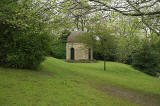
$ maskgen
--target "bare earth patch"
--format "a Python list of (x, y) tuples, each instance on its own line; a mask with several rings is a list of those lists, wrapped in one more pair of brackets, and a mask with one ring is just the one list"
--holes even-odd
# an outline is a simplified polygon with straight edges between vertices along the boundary
[(137, 91), (131, 90), (124, 88), (117, 87), (108, 85), (101, 85), (97, 83), (93, 82), (95, 83), (91, 82), (93, 83), (90, 83), (91, 87), (93, 87), (97, 89), (98, 90), (103, 91), (103, 92), (111, 95), (114, 96), (128, 100), (135, 103), (140, 104), (144, 106), (160, 106), (160, 95), (150, 94), (141, 93)]

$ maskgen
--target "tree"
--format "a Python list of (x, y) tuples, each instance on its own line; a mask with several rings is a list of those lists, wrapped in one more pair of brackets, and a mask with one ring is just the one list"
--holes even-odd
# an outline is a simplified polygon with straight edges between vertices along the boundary
[(70, 34), (70, 31), (68, 30), (64, 30), (58, 37), (58, 38), (53, 40), (52, 49), (50, 53), (50, 55), (56, 58), (61, 59), (66, 59), (66, 47), (67, 39)]
[(106, 25), (98, 24), (94, 25), (96, 26), (92, 26), (89, 28), (89, 32), (87, 32), (81, 36), (80, 37), (78, 40), (84, 43), (88, 46), (91, 47), (99, 53), (103, 55), (104, 65), (104, 70), (106, 70), (106, 59), (107, 55), (112, 54), (114, 51), (116, 47), (116, 39), (113, 32), (114, 32), (111, 27), (107, 27)]
[[(141, 18), (141, 22), (152, 31), (158, 35), (160, 35), (159, 23), (160, 15), (160, 10), (159, 5), (160, 7), (160, 1), (158, 0), (117, 0), (111, 0), (107, 1), (103, 0), (88, 0), (90, 1), (94, 4), (94, 8), (98, 10), (96, 11), (113, 11), (117, 12), (126, 16), (130, 16), (137, 17)], [(92, 4), (91, 7), (93, 8)], [(96, 7), (95, 5), (96, 3)]]
[(75, 17), (77, 23), (82, 22), (78, 21), (82, 18), (84, 19), (85, 16), (90, 16), (92, 17), (94, 13), (98, 13), (99, 12), (103, 13), (103, 17), (104, 16), (107, 14), (111, 14), (115, 12), (116, 12), (125, 16), (134, 17), (138, 17), (140, 22), (144, 25), (143, 26), (149, 29), (151, 33), (155, 33), (158, 35), (160, 35), (160, 27), (159, 29), (160, 21), (160, 1), (158, 0), (69, 0), (71, 1), (65, 0), (61, 0), (63, 1), (62, 3), (68, 4), (66, 10), (73, 15), (71, 15), (72, 18)]
[(62, 41), (60, 42), (63, 43), (67, 43), (67, 39), (71, 32), (68, 30), (64, 30), (61, 35), (60, 34), (58, 40)]
[(132, 65), (137, 68), (141, 71), (147, 74), (154, 76), (160, 72), (159, 70), (160, 66), (160, 57), (159, 59), (160, 55), (160, 40), (158, 37), (157, 39), (151, 42), (149, 39), (145, 39), (143, 42), (143, 44), (141, 48), (133, 54), (133, 60)]
[(144, 34), (141, 29), (142, 24), (138, 22), (138, 19), (134, 18), (130, 18), (122, 16), (119, 15), (119, 19), (120, 18), (116, 25), (114, 27), (116, 31), (118, 40), (117, 42), (116, 57), (116, 61), (124, 63), (131, 64), (132, 61), (131, 56), (132, 58), (132, 53), (140, 48), (141, 44), (141, 39), (144, 39), (145, 38)]
[(44, 60), (50, 49), (50, 44), (51, 40), (50, 35), (50, 31), (47, 30), (48, 25), (48, 21), (44, 21), (47, 19), (46, 15), (42, 14), (37, 10), (42, 7), (41, 6), (41, 2), (33, 2), (33, 0), (4, 0), (0, 1), (0, 8), (1, 6), (0, 13), (0, 41), (0, 51), (1, 49), (0, 56), (0, 65), (4, 67), (19, 68), (25, 68), (30, 69), (35, 68)]

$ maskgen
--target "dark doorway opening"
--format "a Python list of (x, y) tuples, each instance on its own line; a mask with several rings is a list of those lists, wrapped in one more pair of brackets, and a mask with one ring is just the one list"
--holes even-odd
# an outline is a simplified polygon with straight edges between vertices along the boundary
[(74, 52), (74, 48), (71, 48), (71, 60), (74, 60), (75, 56), (74, 55), (75, 50)]
[(88, 59), (91, 60), (91, 48), (89, 48), (88, 53)]

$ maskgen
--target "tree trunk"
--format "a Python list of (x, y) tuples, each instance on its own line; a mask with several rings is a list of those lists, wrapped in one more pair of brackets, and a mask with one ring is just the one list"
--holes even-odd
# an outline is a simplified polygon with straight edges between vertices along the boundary
[(104, 55), (104, 72), (106, 69), (106, 57)]
[(82, 31), (84, 31), (84, 22), (82, 18), (81, 19)]

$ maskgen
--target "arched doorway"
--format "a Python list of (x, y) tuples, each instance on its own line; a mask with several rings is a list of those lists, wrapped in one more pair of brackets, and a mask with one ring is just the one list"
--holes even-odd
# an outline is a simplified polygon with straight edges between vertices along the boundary
[(75, 52), (73, 47), (72, 49), (71, 47), (71, 60), (74, 60), (75, 56), (74, 52)]
[(89, 48), (88, 51), (88, 59), (91, 60), (91, 48)]

